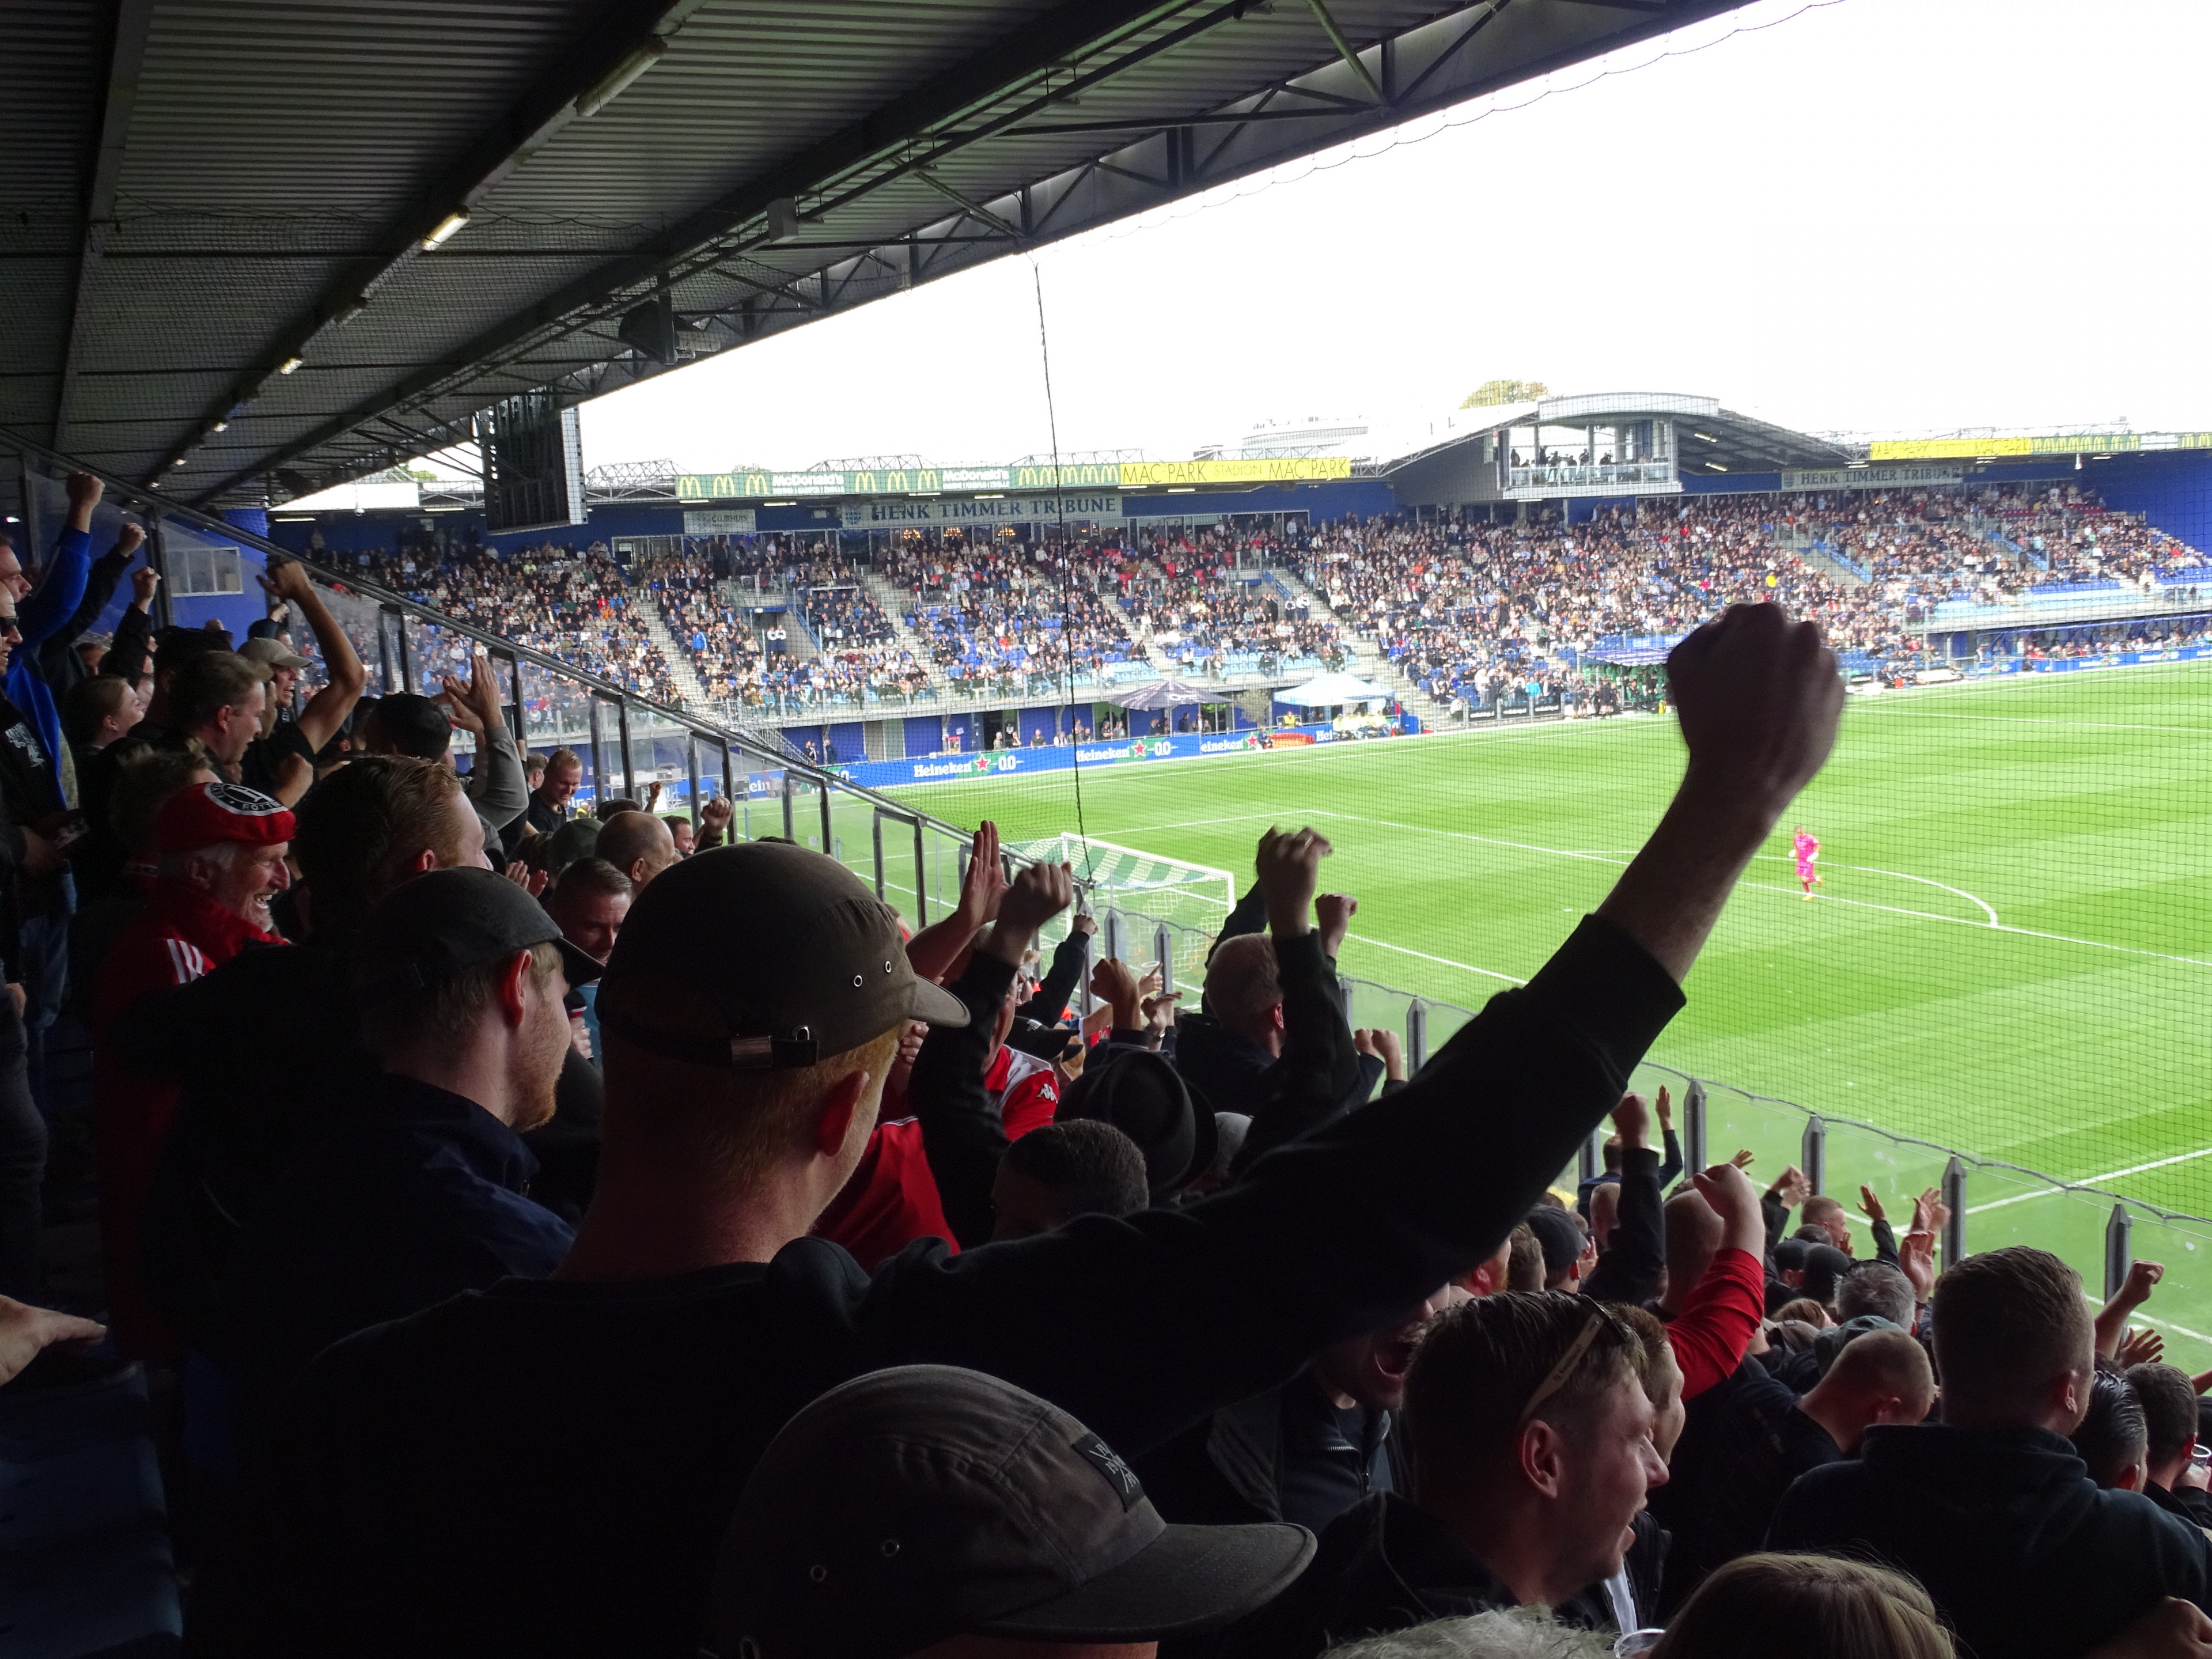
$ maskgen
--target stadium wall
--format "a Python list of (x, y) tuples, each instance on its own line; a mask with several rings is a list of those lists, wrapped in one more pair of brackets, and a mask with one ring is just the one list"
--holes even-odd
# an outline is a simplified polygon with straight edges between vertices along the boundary
[[(1134, 735), (1129, 738), (1085, 744), (927, 757), (840, 766), (841, 773), (856, 784), (880, 789), (986, 776), (1021, 775), (1072, 769), (1079, 763), (1083, 769), (1206, 757), (1226, 757), (1261, 751), (1262, 733), (1251, 730), (1240, 733)], [(1274, 746), (1298, 748), (1339, 740), (1332, 726), (1315, 724), (1264, 734)]]

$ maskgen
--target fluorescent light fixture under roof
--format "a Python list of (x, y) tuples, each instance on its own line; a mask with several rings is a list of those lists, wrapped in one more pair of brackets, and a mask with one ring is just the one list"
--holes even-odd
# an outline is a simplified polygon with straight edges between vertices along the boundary
[(362, 297), (357, 297), (347, 302), (337, 310), (332, 319), (334, 325), (342, 326), (356, 318), (366, 308), (367, 300)]
[(610, 74), (575, 100), (574, 106), (579, 118), (588, 118), (597, 114), (665, 55), (669, 47), (665, 40), (657, 35), (650, 37), (620, 63)]
[(1857, 460), (1846, 463), (1847, 469), (1857, 469), (1869, 467), (1871, 464), (1869, 460)]
[(467, 208), (457, 208), (444, 217), (422, 240), (420, 246), (425, 251), (435, 249), (449, 239), (470, 222), (471, 215)]
[(1004, 492), (978, 494), (973, 498), (977, 501), (995, 500), (1005, 499)]
[(1167, 493), (1173, 494), (1184, 494), (1195, 493), (1195, 487), (1188, 486), (1182, 487), (1169, 487)]
[(1717, 443), (1721, 441), (1717, 437), (1693, 429), (1692, 435), (1698, 440), (1710, 443)]
[(1728, 470), (1726, 466), (1717, 462), (1710, 460), (1704, 464), (1709, 468), (1714, 471), (1725, 473)]
[(218, 418), (209, 424), (208, 430), (210, 434), (219, 434), (227, 430), (229, 422), (228, 418)]
[(768, 507), (787, 507), (797, 505), (794, 501), (763, 501), (763, 506)]
[(181, 454), (173, 458), (170, 464), (172, 467), (181, 467), (186, 465), (187, 459), (186, 456)]
[(289, 357), (279, 365), (276, 372), (281, 375), (289, 375), (303, 364), (304, 357), (295, 355)]

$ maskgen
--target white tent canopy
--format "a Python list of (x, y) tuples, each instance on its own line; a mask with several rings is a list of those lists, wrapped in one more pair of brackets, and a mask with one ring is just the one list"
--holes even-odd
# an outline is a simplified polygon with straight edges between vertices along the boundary
[(1307, 708), (1327, 707), (1388, 699), (1392, 693), (1352, 674), (1328, 672), (1303, 685), (1278, 690), (1273, 695), (1278, 702)]

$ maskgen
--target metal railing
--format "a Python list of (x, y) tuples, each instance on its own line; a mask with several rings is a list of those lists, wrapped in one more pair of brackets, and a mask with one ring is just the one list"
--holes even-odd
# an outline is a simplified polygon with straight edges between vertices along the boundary
[[(368, 668), (371, 693), (434, 692), (478, 649), (499, 665), (510, 729), (527, 749), (570, 748), (585, 767), (584, 799), (605, 799), (653, 778), (696, 818), (707, 799), (729, 798), (738, 837), (780, 835), (839, 859), (920, 927), (956, 903), (972, 839), (957, 825), (783, 752), (779, 738), (740, 731), (636, 695), (607, 679), (310, 561), (302, 561)], [(2094, 1286), (2116, 1287), (2134, 1257), (2157, 1255), (2167, 1273), (2142, 1318), (2203, 1367), (2212, 1366), (2212, 1221), (1646, 1062), (1635, 1080), (1648, 1094), (1664, 1083), (1680, 1097), (1686, 1159), (1693, 1169), (1747, 1146), (1762, 1176), (1795, 1162), (1849, 1205), (1863, 1184), (1879, 1194), (1900, 1222), (1914, 1193), (1936, 1187), (1953, 1212), (1942, 1243), (1947, 1264), (1972, 1250), (2030, 1243), (2061, 1254)], [(1216, 929), (1152, 913), (1109, 890), (1087, 895), (1101, 922), (1100, 948), (1128, 960), (1159, 962), (1169, 988), (1200, 987)], [(180, 550), (219, 544), (292, 558), (262, 536), (111, 477), (95, 524), (95, 544), (127, 509), (148, 519), (149, 553), (158, 570)], [(1409, 1067), (1418, 1070), (1475, 1011), (1349, 975), (1341, 981), (1350, 1023), (1399, 1033)], [(88, 468), (0, 428), (0, 449), (15, 452), (33, 536), (63, 513), (62, 473)], [(1048, 944), (1066, 937), (1065, 916), (1047, 930)], [(1601, 1130), (1577, 1164), (1595, 1164)], [(156, 623), (170, 621), (166, 593), (156, 599)]]

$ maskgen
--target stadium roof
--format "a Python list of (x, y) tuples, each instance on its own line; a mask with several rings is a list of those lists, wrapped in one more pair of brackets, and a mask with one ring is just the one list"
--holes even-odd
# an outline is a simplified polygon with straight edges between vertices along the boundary
[(771, 6), (751, 0), (445, 0), (434, 6), (23, 0), (0, 11), (0, 49), (11, 68), (0, 137), (9, 160), (0, 228), (0, 425), (198, 503), (285, 499), (466, 438), (472, 415), (508, 394), (545, 385), (573, 401), (1026, 246), (1058, 238), (1743, 3), (1735, 0), (818, 0)]

